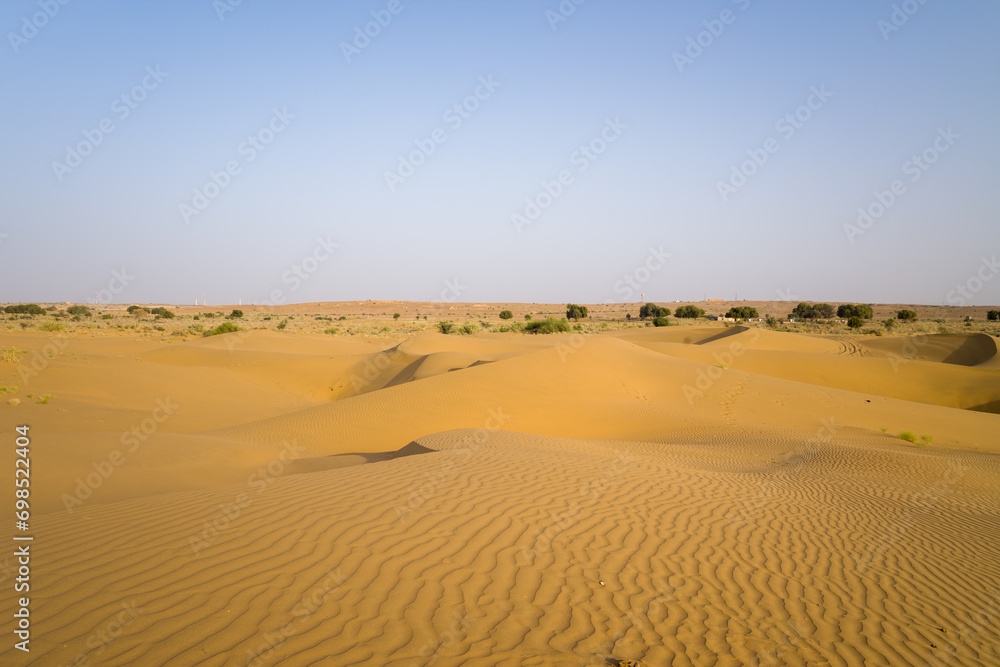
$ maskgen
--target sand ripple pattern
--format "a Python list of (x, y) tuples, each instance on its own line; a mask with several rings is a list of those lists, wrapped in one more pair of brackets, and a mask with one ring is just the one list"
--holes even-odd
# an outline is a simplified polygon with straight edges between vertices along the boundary
[[(606, 665), (608, 659), (640, 658), (650, 665), (1000, 665), (1000, 518), (997, 455), (929, 453), (844, 434), (815, 446), (798, 437), (667, 444), (573, 440), (512, 433), (459, 430), (420, 438), (429, 453), (352, 468), (280, 477), (260, 493), (247, 487), (229, 487), (95, 507), (72, 518), (53, 514), (37, 520), (31, 665)], [(195, 556), (189, 541), (243, 493), (250, 499)], [(3, 664), (26, 664), (17, 652), (5, 648)], [(14, 602), (5, 589), (0, 610), (9, 619)]]

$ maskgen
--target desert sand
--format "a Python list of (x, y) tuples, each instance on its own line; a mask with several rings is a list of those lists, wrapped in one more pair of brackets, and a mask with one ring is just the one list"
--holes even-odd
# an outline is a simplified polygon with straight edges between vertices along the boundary
[[(14, 425), (30, 424), (32, 441), (32, 633), (30, 655), (14, 650), (12, 636), (0, 649), (3, 664), (76, 665), (610, 665), (629, 658), (653, 665), (997, 665), (1000, 661), (1000, 367), (996, 337), (981, 333), (863, 336), (784, 333), (760, 328), (689, 326), (533, 336), (520, 333), (421, 334), (386, 339), (248, 330), (206, 338), (70, 335), (59, 338), (37, 332), (1, 332), (0, 346), (21, 351), (21, 360), (0, 365), (1, 383), (18, 386), (19, 405), (4, 404), (4, 467), (14, 469)], [(9, 620), (15, 608), (13, 548), (5, 550), (0, 615)]]

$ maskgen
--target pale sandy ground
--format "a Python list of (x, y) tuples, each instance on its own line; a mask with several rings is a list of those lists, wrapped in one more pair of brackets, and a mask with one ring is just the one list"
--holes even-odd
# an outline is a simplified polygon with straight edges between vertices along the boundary
[[(25, 351), (20, 363), (0, 364), (0, 383), (19, 386), (20, 406), (3, 405), (3, 469), (14, 470), (14, 425), (32, 426), (32, 652), (13, 651), (13, 546), (1, 554), (0, 618), (4, 618), (3, 664), (218, 665), (609, 665), (630, 657), (652, 665), (998, 665), (1000, 656), (1000, 368), (996, 339), (984, 334), (907, 337), (812, 336), (755, 329), (636, 328), (605, 334), (443, 336), (429, 333), (393, 342), (259, 331), (171, 342), (147, 337), (70, 337), (56, 350), (42, 333), (0, 333), (0, 347)], [(929, 444), (902, 441), (901, 431), (933, 437)], [(32, 358), (41, 370), (23, 375)], [(135, 426), (142, 439), (122, 435)]]

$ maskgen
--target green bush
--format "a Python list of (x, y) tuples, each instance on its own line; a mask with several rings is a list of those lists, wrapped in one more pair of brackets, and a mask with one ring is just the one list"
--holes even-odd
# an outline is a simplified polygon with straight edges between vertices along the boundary
[(647, 303), (640, 308), (639, 313), (640, 319), (653, 318), (663, 318), (668, 317), (671, 313), (670, 309), (659, 306), (654, 303)]
[(917, 318), (917, 314), (914, 310), (902, 309), (897, 312), (897, 319), (904, 321), (915, 321)]
[(581, 306), (574, 304), (567, 304), (566, 309), (566, 315), (567, 319), (584, 319), (588, 317), (588, 308), (585, 306)]
[(912, 443), (917, 443), (917, 438), (916, 434), (910, 431), (902, 431), (898, 437), (903, 440)]
[(242, 330), (237, 325), (231, 322), (224, 322), (212, 329), (210, 329), (204, 332), (204, 336), (210, 336), (235, 332)]
[(9, 305), (4, 308), (5, 313), (15, 314), (38, 315), (44, 315), (46, 310), (34, 303), (30, 304), (21, 304)]
[(101, 319), (104, 320), (109, 320), (113, 319), (113, 315), (108, 313), (106, 313), (101, 315)]
[(652, 321), (655, 327), (663, 327), (670, 326), (669, 320), (665, 317), (655, 317)]
[(447, 321), (439, 321), (437, 324), (438, 329), (441, 334), (449, 334), (453, 333), (455, 326), (453, 322)]
[(887, 330), (890, 330), (894, 328), (896, 324), (896, 320), (891, 318), (890, 318), (883, 321), (882, 323)]
[(83, 305), (74, 305), (67, 308), (67, 313), (71, 315), (80, 316), (86, 316), (88, 317), (92, 315), (92, 313), (89, 308)]
[(533, 320), (524, 325), (524, 332), (535, 334), (550, 334), (570, 331), (570, 326), (567, 319), (556, 319), (551, 317), (544, 320)]
[(860, 317), (855, 315), (848, 318), (847, 322), (847, 326), (853, 329), (858, 329), (864, 325), (864, 320)]
[(229, 319), (235, 319), (242, 318), (244, 315), (243, 311), (239, 309), (233, 309), (229, 316), (228, 315)]
[(760, 318), (756, 308), (747, 306), (731, 307), (724, 317), (736, 319), (741, 319)]
[(993, 321), (1000, 320), (1000, 310), (990, 310), (987, 314), (987, 319)]
[(217, 313), (213, 312), (205, 312), (200, 314), (206, 318), (213, 318), (217, 316)]
[(285, 319), (280, 322), (276, 327), (277, 330), (283, 330), (287, 327), (289, 319)]
[(42, 323), (39, 327), (40, 330), (50, 332), (54, 332), (61, 331), (65, 329), (65, 324), (61, 322), (57, 321), (50, 320)]
[(532, 319), (532, 314), (529, 313), (524, 315), (524, 320), (529, 321)]
[(332, 335), (336, 334), (339, 332), (339, 328), (335, 327), (331, 327), (333, 328), (328, 328), (324, 330), (324, 333)]
[(172, 319), (176, 317), (176, 314), (164, 307), (158, 307), (151, 310), (150, 313), (157, 316), (158, 318), (167, 319)]
[(394, 320), (398, 320), (401, 316), (401, 314), (397, 312), (393, 314), (393, 318)]
[(500, 319), (507, 320), (512, 318), (513, 317), (513, 313), (509, 310), (502, 310), (499, 315)]
[(842, 304), (837, 309), (837, 316), (841, 318), (850, 318), (856, 316), (865, 319), (873, 319), (873, 311), (871, 306), (866, 304)]
[(477, 328), (475, 324), (471, 324), (467, 323), (461, 327), (457, 332), (464, 335), (470, 335), (476, 332)]
[(705, 311), (702, 309), (692, 305), (685, 305), (676, 309), (675, 313), (675, 317), (680, 318), (699, 318), (704, 316)]
[(128, 314), (133, 314), (137, 311), (142, 311), (142, 313), (148, 313), (148, 310), (142, 306), (138, 305), (130, 305), (127, 309)]

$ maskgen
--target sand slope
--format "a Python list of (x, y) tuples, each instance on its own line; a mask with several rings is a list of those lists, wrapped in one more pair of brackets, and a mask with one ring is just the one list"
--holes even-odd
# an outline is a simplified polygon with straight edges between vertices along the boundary
[[(3, 664), (608, 665), (629, 657), (654, 665), (855, 665), (1000, 664), (1000, 437), (1000, 415), (984, 409), (1000, 398), (995, 340), (978, 336), (911, 339), (804, 336), (738, 328), (678, 328), (638, 329), (595, 336), (420, 336), (383, 345), (349, 339), (253, 333), (184, 342), (72, 338), (21, 390), (54, 395), (50, 402), (0, 406), (11, 421), (33, 425), (32, 654), (0, 646)], [(125, 460), (68, 514), (62, 500), (120, 450)], [(3, 345), (42, 350), (46, 337), (6, 336)], [(0, 587), (0, 614), (10, 619), (15, 603), (11, 586)], [(165, 396), (179, 406), (166, 419), (150, 421)], [(123, 438), (142, 424), (154, 424), (133, 450)], [(920, 447), (895, 437), (905, 429), (934, 439)], [(9, 386), (19, 369), (0, 365)], [(9, 557), (1, 576), (13, 577)], [(1, 462), (13, 469), (13, 451)]]

